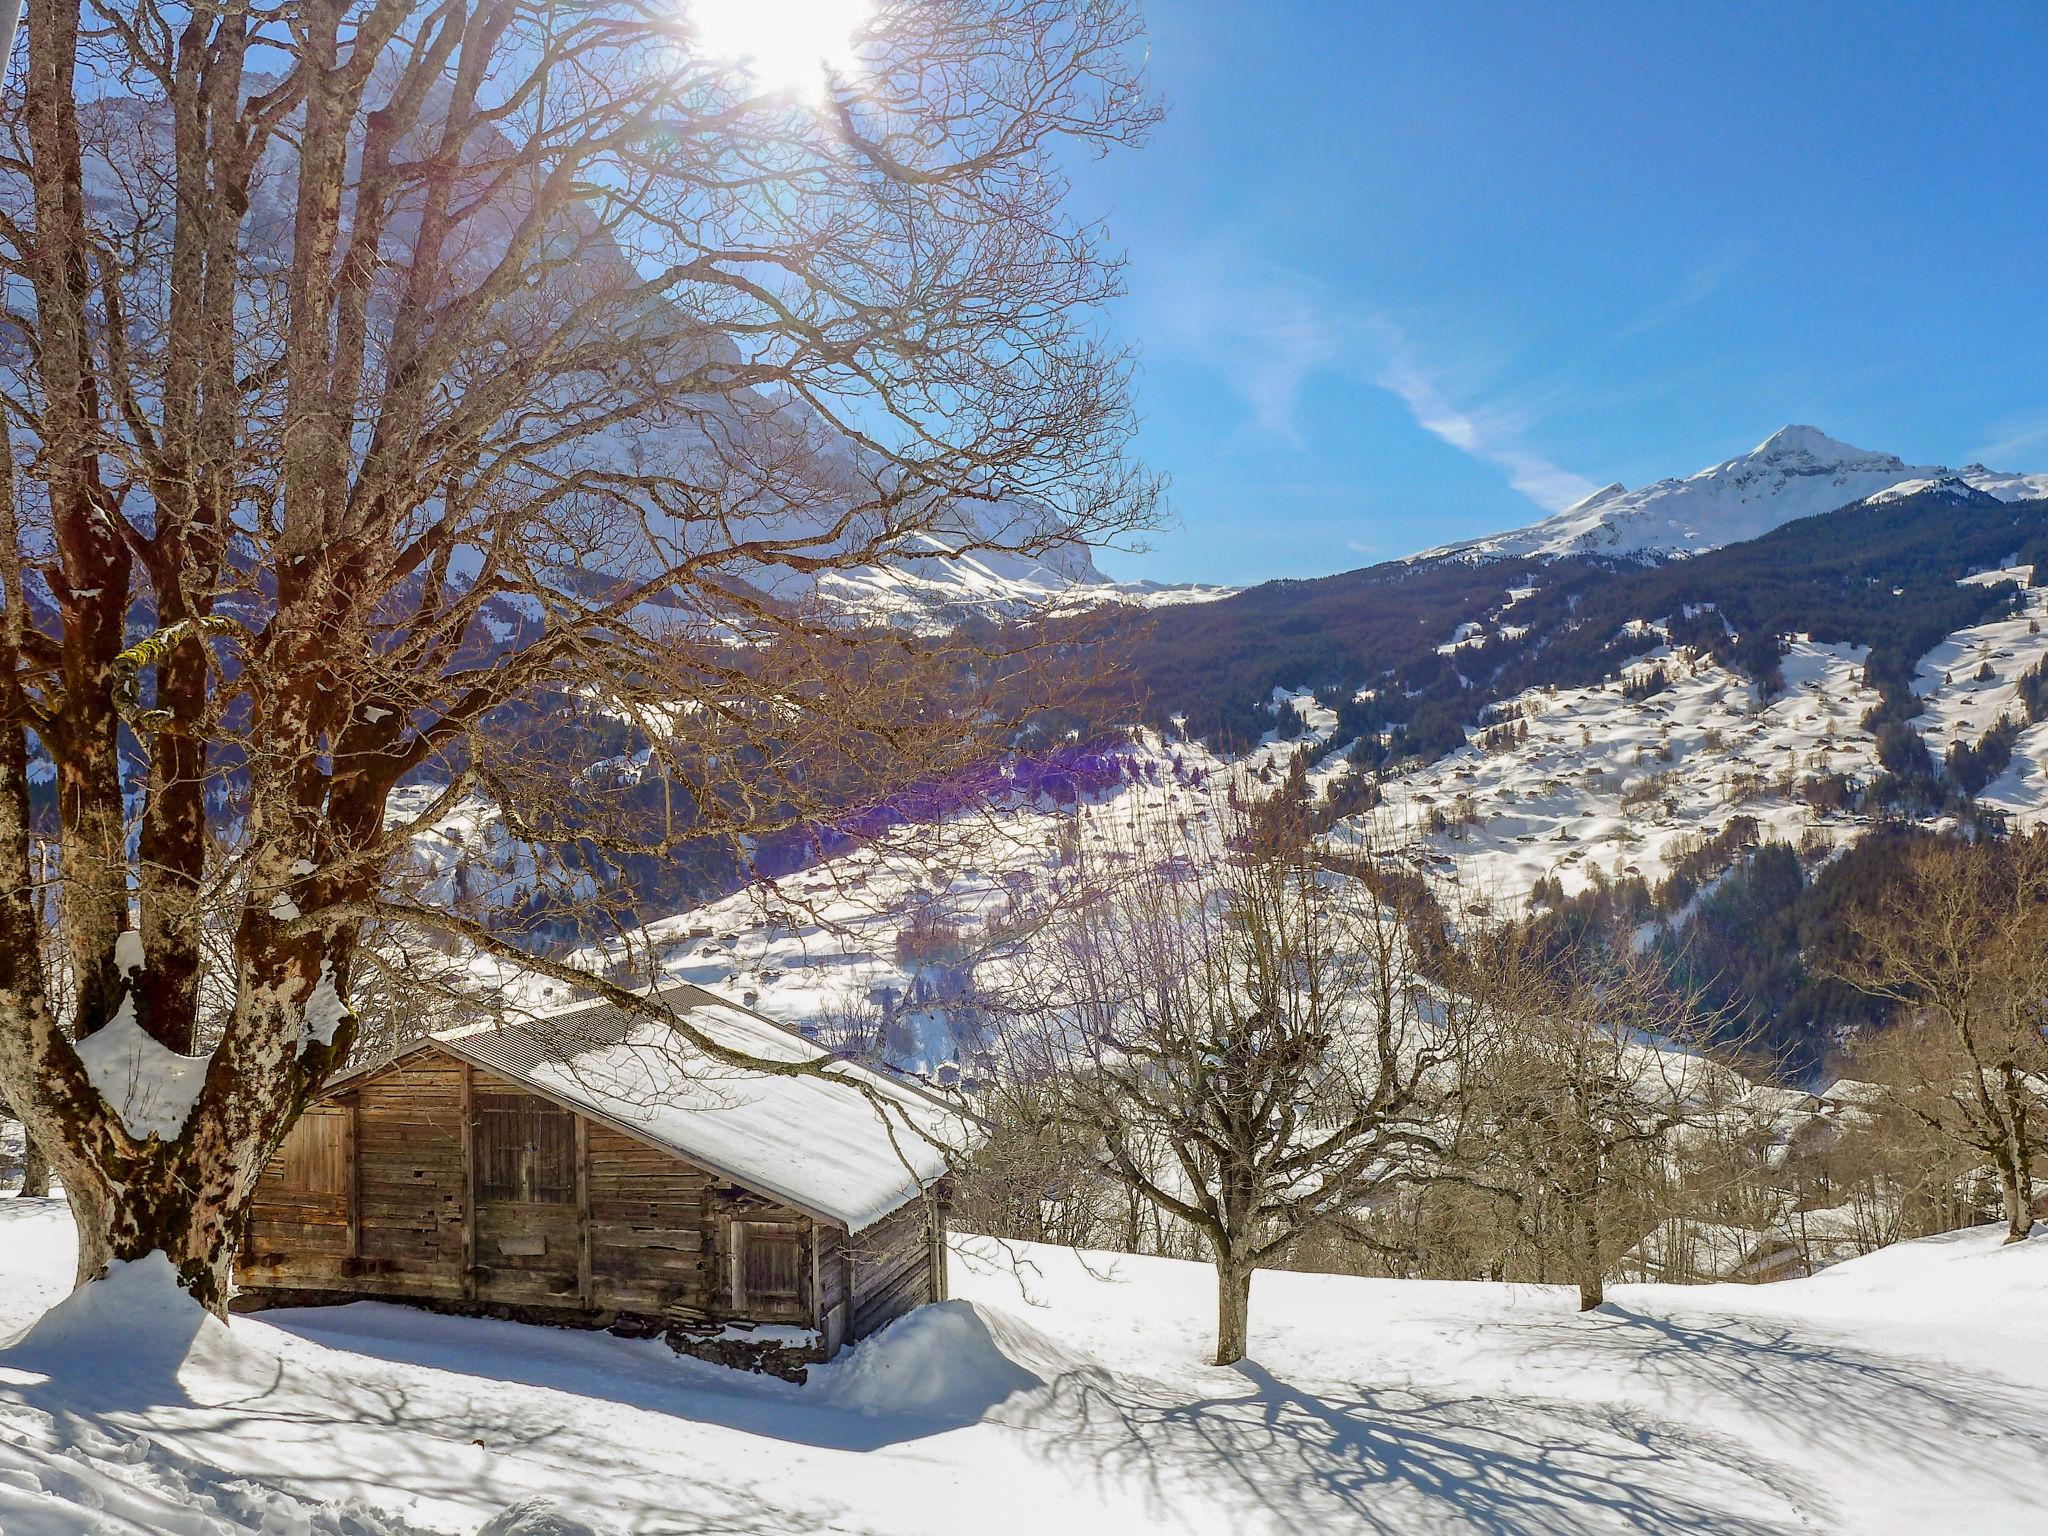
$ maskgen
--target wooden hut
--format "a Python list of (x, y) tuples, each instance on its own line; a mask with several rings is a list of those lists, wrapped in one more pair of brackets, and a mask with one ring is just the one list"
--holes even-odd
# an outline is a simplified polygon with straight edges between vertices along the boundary
[[(301, 1117), (261, 1176), (236, 1278), (243, 1307), (380, 1298), (469, 1312), (665, 1336), (682, 1351), (791, 1376), (945, 1291), (944, 1148), (960, 1144), (967, 1127), (940, 1099), (890, 1075), (839, 1062), (829, 1075), (776, 1076), (721, 1067), (668, 1026), (602, 1003), (423, 1038), (387, 1061), (342, 1076)], [(759, 1015), (698, 987), (666, 989), (660, 1001), (710, 1038), (760, 1059), (823, 1059), (817, 1047)]]

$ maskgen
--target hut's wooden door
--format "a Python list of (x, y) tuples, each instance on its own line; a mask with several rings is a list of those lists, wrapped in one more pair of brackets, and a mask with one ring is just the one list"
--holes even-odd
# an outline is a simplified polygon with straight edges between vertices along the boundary
[(479, 1295), (489, 1299), (543, 1305), (574, 1304), (580, 1289), (579, 1141), (576, 1115), (534, 1094), (479, 1083), (473, 1093), (475, 1245)]
[(759, 1321), (807, 1323), (811, 1320), (810, 1271), (807, 1224), (785, 1220), (733, 1219), (729, 1225), (728, 1250), (729, 1257), (728, 1290), (731, 1309), (738, 1317)]

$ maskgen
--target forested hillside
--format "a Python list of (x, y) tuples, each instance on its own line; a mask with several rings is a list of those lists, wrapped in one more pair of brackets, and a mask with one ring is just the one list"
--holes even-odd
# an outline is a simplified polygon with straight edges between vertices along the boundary
[(1960, 507), (1932, 490), (1797, 520), (1753, 541), (1663, 563), (1439, 559), (1391, 563), (1311, 581), (1269, 583), (1212, 604), (1133, 615), (1130, 670), (1148, 722), (1163, 728), (1174, 723), (1224, 749), (1241, 749), (1275, 726), (1266, 705), (1274, 688), (1310, 688), (1340, 711), (1339, 740), (1390, 730), (1389, 755), (1432, 757), (1461, 744), (1488, 704), (1529, 687), (1593, 684), (1664, 641), (1644, 624), (1668, 619), (1670, 640), (1703, 649), (1768, 684), (1787, 634), (1870, 647), (1871, 682), (1902, 685), (1914, 661), (1943, 637), (2011, 605), (2011, 588), (1959, 584), (1975, 570), (2036, 562), (2048, 551), (2048, 501)]

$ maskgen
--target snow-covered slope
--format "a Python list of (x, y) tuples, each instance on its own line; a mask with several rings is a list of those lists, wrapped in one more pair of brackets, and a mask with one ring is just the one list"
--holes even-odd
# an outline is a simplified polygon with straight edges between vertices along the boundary
[(2048, 495), (2048, 476), (1999, 472), (1974, 464), (1953, 472), (1942, 466), (1909, 466), (1897, 456), (1858, 449), (1809, 426), (1793, 425), (1780, 429), (1748, 453), (1686, 477), (1664, 479), (1632, 491), (1613, 483), (1550, 517), (1525, 528), (1445, 546), (1415, 557), (1480, 559), (1580, 555), (1639, 556), (1686, 554), (1753, 539), (1791, 520), (1832, 511), (1912, 482), (1982, 492), (1989, 500), (2012, 501)]
[(1237, 588), (1211, 584), (1113, 580), (1098, 570), (1087, 547), (1072, 544), (1044, 557), (964, 548), (965, 539), (926, 534), (915, 543), (925, 554), (908, 554), (887, 564), (820, 573), (815, 580), (816, 596), (841, 615), (911, 627), (941, 628), (968, 618), (1014, 619), (1112, 604), (1151, 608), (1211, 602), (1230, 596)]
[[(1608, 1306), (1582, 1316), (1564, 1287), (1396, 1281), (1262, 1271), (1253, 1288), (1249, 1359), (1230, 1370), (1207, 1365), (1216, 1282), (1201, 1264), (957, 1238), (947, 1303), (918, 1310), (797, 1386), (674, 1357), (660, 1343), (364, 1304), (212, 1321), (167, 1294), (167, 1266), (135, 1265), (103, 1297), (70, 1301), (0, 1360), (0, 1528), (9, 1536), (786, 1536), (830, 1532), (878, 1536), (1291, 1536), (1295, 1533), (1798, 1536), (2035, 1532), (2047, 1526), (2048, 1236), (2005, 1249), (1982, 1227), (1885, 1251), (1806, 1280), (1771, 1285), (1615, 1286)], [(69, 1290), (72, 1236), (61, 1202), (0, 1200), (0, 1341), (22, 1330)]]
[[(1866, 784), (1882, 772), (1864, 716), (1881, 698), (1863, 674), (1867, 649), (1794, 636), (1781, 662), (1785, 691), (1763, 700), (1754, 684), (1708, 657), (1683, 660), (1663, 645), (1634, 660), (1612, 681), (1589, 688), (1530, 690), (1495, 707), (1490, 718), (1517, 734), (1512, 742), (1477, 731), (1468, 747), (1388, 778), (1377, 812), (1338, 824), (1332, 840), (1400, 850), (1418, 863), (1456, 873), (1468, 899), (1502, 913), (1518, 912), (1536, 881), (1553, 877), (1569, 896), (1597, 879), (1640, 873), (1653, 887), (1685, 853), (1741, 815), (1755, 817), (1763, 838), (1847, 845), (1868, 829), (1863, 815), (1817, 809), (1802, 792), (1810, 782), (1838, 774)], [(2009, 767), (1978, 796), (2019, 829), (2048, 822), (2048, 722), (2027, 726), (2019, 679), (2048, 658), (2048, 589), (2026, 587), (2032, 570), (2020, 567), (1971, 576), (1972, 584), (2013, 582), (2025, 588), (2016, 612), (1955, 632), (1920, 660), (1912, 684), (1923, 711), (1911, 721), (1937, 764), (1958, 744), (1975, 744), (2003, 717), (2023, 724)], [(1661, 670), (1669, 685), (1647, 697), (1630, 697), (1630, 686)]]
[[(1786, 691), (1764, 702), (1753, 684), (1707, 657), (1685, 663), (1664, 646), (1635, 661), (1616, 681), (1591, 688), (1530, 690), (1496, 711), (1496, 718), (1519, 739), (1488, 747), (1483, 740), (1386, 781), (1380, 808), (1337, 825), (1332, 840), (1394, 851), (1457, 876), (1467, 902), (1507, 916), (1520, 912), (1536, 881), (1553, 877), (1569, 896), (1596, 880), (1639, 874), (1654, 886), (1687, 850), (1721, 831), (1735, 814), (1757, 817), (1763, 836), (1797, 843), (1809, 830), (1845, 842), (1864, 828), (1859, 816), (1817, 816), (1797, 794), (1802, 781), (1838, 772), (1866, 780), (1878, 771), (1874, 742), (1860, 718), (1879, 698), (1862, 680), (1862, 648), (1794, 640), (1782, 663)], [(1648, 698), (1629, 698), (1627, 685), (1661, 669), (1670, 684)]]
[[(1032, 793), (1014, 793), (928, 823), (904, 826), (808, 868), (649, 924), (631, 946), (631, 964), (650, 963), (662, 978), (714, 988), (852, 1054), (881, 1057), (897, 1068), (943, 1079), (973, 1072), (996, 1036), (980, 1000), (977, 971), (1003, 921), (1057, 888), (1083, 850), (1113, 847), (1140, 822), (1173, 818), (1206, 824), (1216, 809), (1202, 786), (1225, 765), (1198, 747), (1172, 749), (1152, 738), (1104, 761), (1110, 770)], [(473, 967), (494, 993), (536, 1008), (567, 1000), (555, 983), (503, 972), (480, 958)], [(617, 953), (586, 951), (578, 959), (601, 971), (617, 963)]]

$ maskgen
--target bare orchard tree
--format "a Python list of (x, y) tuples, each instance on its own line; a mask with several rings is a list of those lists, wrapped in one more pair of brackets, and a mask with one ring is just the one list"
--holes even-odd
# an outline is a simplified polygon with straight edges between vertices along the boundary
[(1623, 943), (1601, 952), (1542, 953), (1513, 931), (1484, 936), (1469, 951), (1458, 982), (1479, 1000), (1486, 1024), (1473, 1068), (1469, 1152), (1462, 1160), (1476, 1181), (1511, 1198), (1524, 1240), (1542, 1260), (1543, 1277), (1576, 1281), (1582, 1312), (1603, 1303), (1605, 1278), (1623, 1254), (1678, 1209), (1670, 1189), (1676, 1154), (1687, 1131), (1705, 1131), (1739, 1091), (1741, 1081), (1706, 1055), (1713, 1033), (1691, 999), (1669, 988), (1658, 970)]
[(2048, 901), (2048, 833), (2036, 832), (2003, 840), (1928, 839), (1911, 846), (1896, 877), (1850, 920), (1840, 974), (1855, 987), (1899, 1005), (1900, 1019), (1861, 1053), (1862, 1066), (1890, 1090), (1893, 1105), (1954, 1146), (1982, 1160), (1997, 1176), (2010, 1241), (2022, 1240), (2033, 1228), (2036, 1160), (2048, 1145)]
[(1215, 1362), (1232, 1364), (1246, 1353), (1251, 1277), (1311, 1234), (1354, 1227), (1361, 1212), (1404, 1180), (1425, 1175), (1448, 1145), (1449, 1072), (1463, 1016), (1425, 988), (1419, 913), (1378, 901), (1357, 881), (1324, 868), (1303, 808), (1284, 795), (1252, 805), (1232, 795), (1184, 817), (1162, 814), (1080, 854), (1072, 889), (1018, 965), (1011, 989), (1013, 1057), (995, 1094), (997, 1123), (1032, 1119), (1090, 1158), (1097, 1178), (1191, 1227), (1216, 1269), (1219, 1295)]
[[(422, 826), (485, 794), (518, 838), (618, 860), (809, 826), (984, 757), (1005, 720), (981, 698), (1001, 669), (980, 655), (864, 636), (823, 621), (806, 596), (826, 573), (932, 549), (1058, 554), (1145, 522), (1154, 487), (1121, 456), (1131, 428), (1125, 360), (1096, 339), (1093, 317), (1118, 280), (1099, 231), (1068, 216), (1059, 157), (1134, 141), (1154, 117), (1132, 62), (1139, 22), (1128, 0), (878, 3), (814, 93), (769, 90), (699, 48), (685, 5), (537, 0), (312, 0), (290, 5), (56, 0), (35, 9), (1, 126), (0, 263), (7, 274), (0, 499), (0, 1082), (63, 1178), (79, 1220), (79, 1279), (161, 1249), (195, 1297), (221, 1308), (241, 1217), (266, 1151), (349, 1051), (364, 923), (440, 932), (518, 957), (484, 919), (384, 888), (407, 834), (392, 797)], [(659, 793), (610, 796), (576, 773), (594, 715), (631, 723)], [(41, 922), (31, 840), (58, 844), (59, 922)], [(53, 951), (76, 1001), (61, 1009), (45, 981)], [(31, 786), (37, 758), (54, 767), (54, 804)]]

